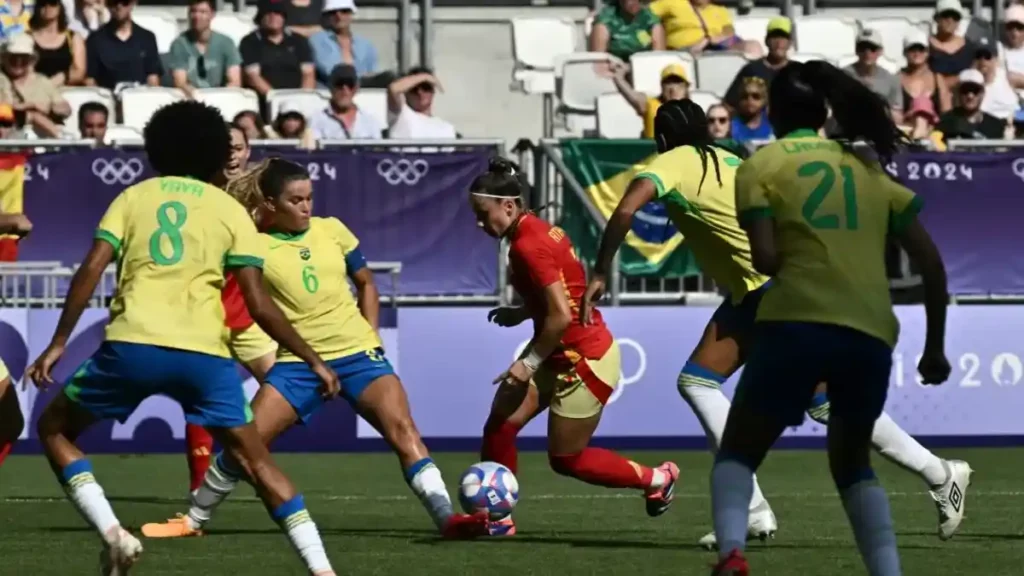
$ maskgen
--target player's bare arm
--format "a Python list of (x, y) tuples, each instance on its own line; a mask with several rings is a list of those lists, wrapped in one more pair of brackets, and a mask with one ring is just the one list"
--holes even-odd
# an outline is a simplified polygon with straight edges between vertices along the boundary
[(774, 220), (769, 218), (761, 218), (742, 223), (743, 228), (747, 234), (751, 248), (752, 264), (757, 271), (768, 276), (773, 276), (777, 274), (781, 263), (776, 246), (774, 228)]
[(945, 331), (947, 307), (949, 300), (946, 271), (941, 256), (930, 235), (918, 219), (914, 218), (898, 238), (901, 246), (920, 272), (924, 288), (924, 301), (926, 316), (926, 339), (922, 358), (919, 364), (919, 371), (926, 384), (940, 384), (948, 378), (951, 369), (944, 352)]
[(379, 316), (380, 306), (379, 291), (375, 283), (373, 273), (368, 267), (363, 267), (349, 276), (356, 290), (358, 307), (361, 314), (367, 321), (375, 331), (379, 331)]
[(564, 284), (559, 280), (544, 287), (546, 311), (536, 336), (532, 341), (529, 352), (525, 357), (516, 361), (507, 372), (497, 379), (496, 383), (504, 381), (514, 384), (528, 384), (533, 375), (541, 363), (557, 349), (566, 330), (572, 321), (572, 316), (570, 304), (565, 292)]

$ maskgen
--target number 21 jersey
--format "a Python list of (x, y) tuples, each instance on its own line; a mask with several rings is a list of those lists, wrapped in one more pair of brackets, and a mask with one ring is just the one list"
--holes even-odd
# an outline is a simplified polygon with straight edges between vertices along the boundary
[(155, 345), (204, 353), (226, 358), (231, 356), (226, 344), (224, 309), (221, 300), (225, 268), (251, 266), (262, 267), (266, 249), (249, 215), (239, 202), (217, 187), (189, 178), (159, 177), (146, 180), (125, 190), (112, 202), (100, 223), (94, 237), (114, 246), (118, 266), (117, 292), (111, 306), (111, 319), (106, 331), (106, 340)]

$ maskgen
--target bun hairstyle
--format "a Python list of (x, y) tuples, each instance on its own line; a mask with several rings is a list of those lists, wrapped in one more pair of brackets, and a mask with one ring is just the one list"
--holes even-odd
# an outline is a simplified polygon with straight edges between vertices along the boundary
[(529, 193), (530, 187), (526, 176), (515, 162), (501, 157), (494, 157), (489, 160), (488, 168), (486, 172), (476, 177), (470, 186), (471, 195), (484, 197), (516, 199), (520, 204)]

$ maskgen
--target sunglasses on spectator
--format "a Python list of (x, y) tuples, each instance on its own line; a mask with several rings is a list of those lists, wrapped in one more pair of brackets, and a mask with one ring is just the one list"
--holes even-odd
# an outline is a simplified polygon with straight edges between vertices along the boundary
[(339, 80), (334, 82), (332, 86), (334, 88), (342, 88), (355, 89), (357, 83), (352, 80)]
[(764, 94), (757, 92), (745, 92), (740, 95), (741, 100), (745, 100), (750, 99), (750, 100), (759, 101), (763, 100)]
[(966, 84), (960, 86), (959, 91), (962, 95), (979, 95), (983, 91), (983, 87), (975, 84)]
[(881, 50), (881, 47), (876, 45), (869, 42), (862, 42), (856, 44), (855, 49), (856, 52), (864, 52), (868, 51), (872, 52), (876, 51)]
[(1016, 22), (1010, 22), (1005, 25), (1007, 30), (1014, 31), (1024, 31), (1024, 23)]
[(113, 6), (128, 6), (132, 4), (133, 4), (134, 0), (109, 0), (110, 4)]
[(994, 58), (994, 54), (989, 51), (983, 50), (975, 53), (975, 58), (979, 60), (990, 60)]
[(914, 45), (907, 46), (904, 51), (907, 52), (928, 52), (928, 47), (922, 44), (912, 44)]
[(957, 21), (960, 21), (962, 17), (960, 13), (955, 11), (945, 11), (939, 13), (934, 16), (936, 20), (947, 18)]
[(707, 119), (710, 124), (725, 124), (729, 122), (729, 118), (726, 116), (709, 116)]
[(423, 82), (413, 87), (410, 91), (415, 92), (419, 92), (434, 93), (435, 89), (432, 83), (427, 82)]

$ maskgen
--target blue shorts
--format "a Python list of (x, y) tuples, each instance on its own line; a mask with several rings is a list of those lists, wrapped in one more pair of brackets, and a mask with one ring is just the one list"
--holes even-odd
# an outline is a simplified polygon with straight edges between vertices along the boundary
[(99, 419), (115, 419), (123, 423), (142, 401), (153, 395), (165, 395), (181, 403), (187, 422), (206, 427), (238, 427), (252, 422), (252, 413), (233, 360), (203, 353), (135, 343), (105, 341), (93, 355), (80, 366), (66, 384), (64, 390), (66, 396)]
[(756, 325), (753, 347), (738, 385), (734, 401), (747, 403), (754, 409), (777, 416), (788, 426), (800, 426), (817, 386), (822, 382), (827, 383), (827, 393), (833, 417), (842, 417), (845, 421), (872, 424), (881, 415), (886, 400), (892, 363), (892, 348), (883, 341), (860, 331), (836, 325), (804, 322), (774, 322), (761, 322)]
[[(265, 382), (276, 389), (293, 407), (302, 423), (307, 423), (316, 412), (324, 403), (320, 389), (321, 382), (307, 364), (300, 362), (278, 362), (270, 369)], [(329, 361), (327, 365), (338, 374), (341, 387), (341, 394), (355, 409), (358, 399), (366, 388), (375, 380), (384, 376), (395, 375), (395, 371), (380, 347)]]
[(733, 303), (731, 297), (727, 297), (725, 301), (716, 309), (711, 320), (716, 324), (719, 337), (729, 337), (739, 340), (749, 340), (753, 334), (757, 312), (761, 300), (771, 285), (771, 280), (756, 289), (747, 293), (738, 305)]

